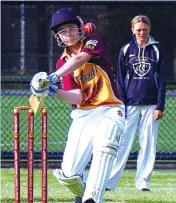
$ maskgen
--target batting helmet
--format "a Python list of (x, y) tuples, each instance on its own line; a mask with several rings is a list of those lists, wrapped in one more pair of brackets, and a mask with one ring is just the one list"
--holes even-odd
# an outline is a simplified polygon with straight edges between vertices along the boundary
[(82, 19), (78, 16), (77, 12), (70, 8), (62, 8), (58, 10), (52, 15), (52, 20), (50, 29), (54, 31), (55, 32), (57, 27), (58, 27), (64, 24), (69, 23), (76, 23), (78, 26), (78, 28), (83, 28), (83, 23)]
[[(84, 35), (84, 34), (83, 30), (84, 26), (82, 19), (78, 16), (77, 12), (70, 8), (61, 8), (61, 9), (55, 12), (52, 16), (51, 26), (50, 28), (54, 33), (57, 38), (58, 46), (64, 47), (66, 46), (72, 46), (76, 44)], [(77, 24), (78, 28), (79, 37), (74, 37), (72, 38), (73, 42), (69, 43), (69, 45), (68, 44), (59, 33), (58, 31), (58, 27), (62, 26), (61, 25), (68, 24), (66, 23)]]

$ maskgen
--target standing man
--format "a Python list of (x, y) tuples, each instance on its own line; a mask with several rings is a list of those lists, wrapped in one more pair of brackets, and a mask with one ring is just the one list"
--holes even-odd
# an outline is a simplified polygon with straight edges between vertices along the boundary
[(149, 18), (143, 15), (138, 15), (131, 20), (131, 28), (134, 38), (129, 43), (122, 47), (119, 55), (117, 73), (116, 81), (117, 89), (120, 94), (120, 98), (124, 103), (126, 107), (126, 118), (124, 135), (121, 137), (118, 155), (114, 162), (114, 166), (107, 185), (107, 188), (114, 190), (119, 181), (131, 150), (137, 128), (138, 128), (139, 144), (140, 148), (137, 160), (136, 187), (139, 191), (150, 191), (149, 187), (149, 183), (155, 161), (158, 129), (159, 122), (163, 115), (165, 103), (165, 71), (163, 50), (157, 41), (156, 41), (149, 35), (151, 30), (151, 24)]
[[(71, 113), (72, 123), (68, 133), (68, 137), (61, 167), (61, 169), (56, 169), (53, 173), (59, 182), (69, 188), (76, 197), (75, 203), (102, 203), (105, 190), (112, 166), (113, 161), (117, 154), (119, 136), (123, 134), (125, 121), (125, 107), (123, 103), (119, 98), (116, 89), (113, 76), (112, 67), (107, 56), (102, 39), (98, 35), (94, 34), (84, 36), (82, 20), (74, 10), (70, 8), (61, 8), (52, 15), (52, 20), (51, 29), (59, 46), (65, 47), (63, 54), (58, 60), (56, 67), (57, 71), (49, 75), (49, 79), (51, 83), (49, 89), (42, 91), (37, 90), (31, 85), (31, 90), (34, 95), (40, 96), (55, 95), (58, 99), (63, 100), (75, 106)], [(83, 175), (85, 169), (92, 156), (92, 161), (87, 179), (85, 182)], [(60, 81), (62, 76), (62, 89), (58, 88), (55, 83)]]

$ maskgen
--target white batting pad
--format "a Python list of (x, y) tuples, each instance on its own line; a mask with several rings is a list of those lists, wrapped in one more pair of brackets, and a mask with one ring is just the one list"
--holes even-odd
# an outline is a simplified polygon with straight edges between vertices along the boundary
[(97, 135), (94, 141), (93, 156), (91, 167), (89, 172), (87, 181), (86, 185), (86, 189), (83, 198), (83, 202), (84, 202), (89, 199), (93, 199), (96, 203), (101, 203), (103, 202), (103, 198), (106, 187), (107, 181), (109, 177), (111, 171), (114, 158), (117, 156), (118, 142), (117, 138), (118, 134), (119, 127), (117, 123), (109, 117), (105, 117), (100, 123), (98, 128), (96, 132)]
[(53, 174), (57, 179), (60, 184), (64, 185), (70, 189), (73, 193), (74, 195), (75, 193), (76, 197), (82, 197), (84, 193), (85, 187), (85, 186), (81, 177), (79, 176), (66, 177), (64, 175), (62, 171), (63, 170), (57, 169), (55, 170), (53, 170)]

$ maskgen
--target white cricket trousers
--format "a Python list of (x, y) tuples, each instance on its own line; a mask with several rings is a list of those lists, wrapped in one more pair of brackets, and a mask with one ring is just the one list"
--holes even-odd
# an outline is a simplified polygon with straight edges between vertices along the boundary
[(89, 199), (93, 198), (95, 202), (99, 203), (103, 203), (103, 198), (108, 179), (113, 165), (113, 161), (117, 154), (118, 142), (118, 138), (122, 135), (124, 131), (125, 121), (125, 108), (124, 104), (119, 106), (109, 107), (103, 106), (90, 110), (83, 110), (77, 109), (72, 111), (71, 116), (73, 120), (72, 124), (69, 130), (67, 142), (66, 147), (64, 153), (62, 165), (62, 171), (66, 177), (72, 177), (78, 175), (82, 177), (82, 175), (88, 163), (91, 159), (91, 157), (93, 154), (91, 166), (87, 177), (85, 190), (83, 196), (83, 202)]
[(108, 181), (107, 188), (114, 190), (116, 187), (121, 177), (127, 161), (133, 144), (136, 133), (138, 127), (139, 145), (140, 149), (138, 154), (137, 163), (136, 182), (135, 180), (136, 188), (139, 190), (143, 188), (149, 188), (149, 183), (155, 161), (156, 151), (157, 136), (158, 132), (159, 120), (155, 120), (153, 119), (156, 106), (154, 105), (146, 105), (144, 106), (127, 106), (127, 114), (125, 124), (125, 129), (124, 134), (121, 138), (119, 145), (120, 144), (117, 156), (114, 161), (112, 170)]

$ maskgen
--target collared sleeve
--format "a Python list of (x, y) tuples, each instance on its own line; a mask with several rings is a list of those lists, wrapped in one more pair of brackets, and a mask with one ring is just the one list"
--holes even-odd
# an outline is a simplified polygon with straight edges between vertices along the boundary
[(94, 34), (92, 35), (91, 35), (85, 38), (83, 46), (81, 51), (84, 52), (94, 55), (96, 57), (101, 56), (105, 49), (104, 46), (102, 39), (100, 38), (101, 37), (95, 34)]

